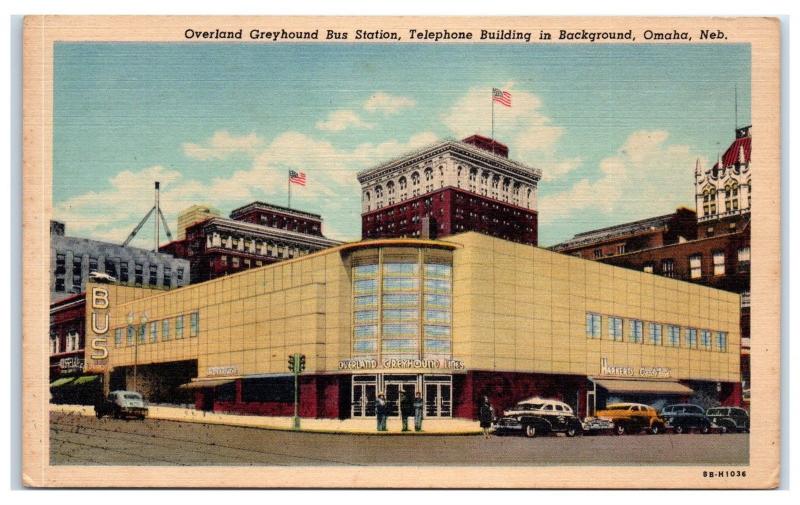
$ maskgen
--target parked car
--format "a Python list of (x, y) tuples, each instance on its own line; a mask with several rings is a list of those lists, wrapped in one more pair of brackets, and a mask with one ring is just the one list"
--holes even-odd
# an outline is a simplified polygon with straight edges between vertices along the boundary
[(597, 411), (595, 415), (597, 419), (606, 421), (612, 423), (612, 429), (615, 434), (619, 435), (623, 435), (627, 433), (638, 433), (644, 430), (652, 434), (658, 434), (663, 432), (665, 427), (665, 422), (654, 408), (647, 405), (636, 403), (614, 403), (606, 406), (606, 408)]
[(699, 431), (704, 434), (709, 433), (712, 429), (716, 427), (706, 415), (704, 410), (699, 406), (691, 404), (675, 404), (666, 406), (662, 409), (661, 414), (666, 423), (666, 427), (677, 434), (688, 432), (694, 429)]
[(144, 402), (142, 395), (139, 392), (118, 390), (110, 392), (108, 397), (102, 399), (95, 404), (95, 413), (97, 418), (101, 418), (104, 416), (111, 416), (117, 419), (131, 417), (143, 419), (147, 416), (148, 409)]
[(744, 409), (736, 407), (715, 407), (707, 410), (706, 415), (711, 421), (723, 433), (740, 431), (749, 432), (750, 424), (749, 413)]
[(574, 414), (570, 406), (560, 401), (534, 397), (520, 402), (513, 408), (504, 412), (502, 417), (498, 420), (495, 426), (495, 433), (501, 435), (510, 433), (515, 434), (523, 434), (528, 437), (552, 433), (564, 433), (569, 437), (573, 437), (577, 434), (582, 432), (582, 425), (580, 421)]

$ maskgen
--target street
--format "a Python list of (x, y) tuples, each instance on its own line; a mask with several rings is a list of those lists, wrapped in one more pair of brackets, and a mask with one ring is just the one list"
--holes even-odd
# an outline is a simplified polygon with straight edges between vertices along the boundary
[(326, 465), (472, 465), (531, 466), (575, 464), (638, 465), (644, 464), (661, 465), (703, 464), (744, 465), (749, 461), (749, 435), (745, 434), (675, 434), (577, 437), (547, 436), (531, 439), (520, 437), (444, 436), (393, 436), (309, 433), (151, 419), (130, 421), (91, 417), (51, 411), (50, 418), (51, 465), (248, 465), (303, 466)]

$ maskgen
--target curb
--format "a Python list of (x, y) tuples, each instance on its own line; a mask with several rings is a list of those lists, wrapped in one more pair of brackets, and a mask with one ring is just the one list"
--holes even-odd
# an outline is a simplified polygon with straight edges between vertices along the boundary
[[(443, 432), (419, 432), (411, 431), (407, 432), (397, 431), (386, 432), (348, 431), (344, 431), (329, 429), (304, 429), (296, 430), (290, 427), (268, 426), (264, 426), (235, 422), (219, 422), (214, 420), (191, 417), (185, 418), (179, 418), (159, 417), (148, 415), (147, 419), (160, 420), (174, 422), (184, 422), (202, 424), (208, 424), (275, 431), (305, 433), (320, 434), (343, 435), (374, 436), (472, 436), (481, 435), (483, 431), (477, 430), (463, 430)], [(71, 411), (67, 409), (55, 408), (50, 407), (50, 412), (70, 413), (90, 417), (95, 417), (92, 413), (82, 411)]]

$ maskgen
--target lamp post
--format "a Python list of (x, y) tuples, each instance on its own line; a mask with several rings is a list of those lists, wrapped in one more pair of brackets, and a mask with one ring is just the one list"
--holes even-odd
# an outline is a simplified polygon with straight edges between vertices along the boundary
[(128, 314), (127, 319), (128, 325), (133, 328), (134, 336), (134, 352), (133, 375), (133, 390), (137, 391), (138, 346), (140, 337), (146, 335), (146, 324), (149, 318), (145, 312), (140, 319), (140, 325), (138, 329), (132, 325), (135, 321), (134, 313), (132, 312)]

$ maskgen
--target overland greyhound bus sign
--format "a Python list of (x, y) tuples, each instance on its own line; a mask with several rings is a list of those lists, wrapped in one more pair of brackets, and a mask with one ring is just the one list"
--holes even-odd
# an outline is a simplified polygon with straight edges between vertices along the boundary
[(551, 487), (766, 488), (776, 486), (779, 469), (780, 229), (779, 22), (767, 18), (33, 17), (24, 19), (24, 434), (24, 481), (28, 486), (377, 487)]

